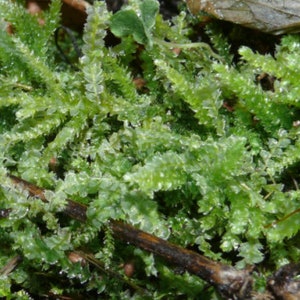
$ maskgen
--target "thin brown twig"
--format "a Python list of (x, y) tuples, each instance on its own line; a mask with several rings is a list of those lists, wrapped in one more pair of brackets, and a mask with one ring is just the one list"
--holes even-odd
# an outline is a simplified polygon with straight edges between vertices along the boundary
[(104, 263), (99, 260), (92, 254), (88, 254), (82, 251), (75, 251), (74, 253), (78, 254), (80, 256), (86, 261), (93, 265), (104, 273), (108, 274), (111, 277), (117, 278), (119, 281), (123, 282), (129, 286), (134, 290), (145, 297), (150, 296), (149, 292), (136, 284), (131, 280), (130, 280), (124, 276), (121, 275), (121, 274), (110, 269), (105, 267)]
[[(211, 260), (195, 252), (176, 245), (138, 229), (121, 221), (111, 220), (110, 225), (114, 236), (119, 239), (132, 244), (140, 248), (153, 253), (163, 258), (167, 261), (190, 273), (198, 276), (212, 285), (227, 299), (234, 296), (234, 299), (248, 299), (252, 288), (252, 279), (250, 270), (237, 270), (230, 266), (217, 262)], [(86, 214), (87, 207), (72, 200), (67, 200), (67, 204), (65, 208), (64, 213), (73, 218), (81, 222), (85, 222), (87, 217)], [(17, 177), (11, 175), (10, 177), (15, 185), (17, 185), (28, 191), (31, 196), (38, 197), (44, 202), (48, 202), (46, 198), (44, 190)]]
[(8, 261), (6, 265), (0, 269), (0, 275), (2, 275), (6, 276), (10, 274), (18, 265), (22, 260), (22, 258), (19, 254)]
[[(295, 300), (300, 299), (300, 282), (295, 275), (300, 274), (300, 264), (288, 264), (279, 269), (274, 275), (269, 278), (266, 292), (262, 294), (258, 293), (253, 290), (253, 280), (250, 269), (242, 270), (237, 270), (230, 266), (217, 262), (211, 260), (197, 253), (168, 242), (138, 229), (121, 221), (111, 220), (110, 225), (113, 234), (116, 238), (157, 255), (169, 262), (192, 274), (196, 275), (208, 282), (216, 288), (225, 299), (232, 299), (241, 300), (250, 299), (254, 300), (269, 299)], [(87, 207), (72, 200), (68, 200), (64, 213), (69, 216), (81, 222), (85, 222), (87, 218), (86, 213)], [(24, 190), (28, 191), (31, 196), (40, 198), (43, 202), (49, 202), (46, 198), (44, 190), (15, 176), (9, 176), (16, 186), (21, 186)], [(0, 270), (0, 274), (12, 272), (22, 258), (18, 255)], [(92, 255), (79, 252), (84, 258), (87, 261), (102, 269), (103, 265)]]
[(280, 223), (286, 220), (292, 216), (298, 213), (300, 213), (300, 208), (297, 209), (286, 215), (280, 219), (273, 222), (264, 226), (264, 228), (269, 228), (275, 226)]

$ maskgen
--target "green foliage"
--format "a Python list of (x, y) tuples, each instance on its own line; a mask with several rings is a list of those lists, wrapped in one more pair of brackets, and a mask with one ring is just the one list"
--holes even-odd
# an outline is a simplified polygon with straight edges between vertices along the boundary
[(140, 3), (137, 2), (139, 9), (138, 11), (131, 10), (129, 9), (120, 11), (113, 15), (111, 19), (110, 28), (113, 34), (118, 37), (125, 37), (129, 35), (132, 35), (135, 41), (142, 44), (152, 44), (151, 35), (151, 30), (155, 24), (155, 18), (159, 8), (159, 3), (155, 0), (147, 0)]
[[(258, 54), (245, 47), (240, 48), (241, 62), (237, 65), (233, 64), (228, 42), (215, 27), (210, 27), (208, 33), (215, 51), (206, 43), (191, 43), (192, 22), (185, 12), (167, 22), (158, 12), (158, 1), (129, 1), (129, 5), (114, 15), (108, 12), (104, 3), (96, 1), (89, 9), (83, 36), (83, 48), (77, 71), (61, 67), (62, 62), (54, 60), (52, 35), (59, 22), (60, 1), (53, 0), (48, 11), (44, 12), (45, 25), (41, 28), (36, 17), (28, 15), (20, 4), (0, 0), (0, 18), (2, 28), (8, 21), (14, 26), (13, 36), (0, 30), (0, 172), (1, 176), (0, 209), (12, 208), (9, 218), (0, 219), (1, 229), (0, 269), (15, 255), (22, 254), (23, 264), (9, 275), (1, 275), (0, 296), (30, 299), (30, 293), (40, 296), (50, 291), (85, 294), (89, 289), (110, 298), (122, 295), (122, 299), (144, 299), (136, 285), (146, 289), (152, 300), (185, 295), (190, 299), (199, 298), (205, 288), (203, 282), (189, 274), (176, 275), (159, 260), (144, 252), (115, 242), (109, 227), (109, 219), (119, 219), (183, 246), (195, 246), (206, 256), (243, 267), (247, 264), (281, 265), (287, 262), (299, 260), (299, 179), (298, 168), (300, 160), (299, 121), (299, 36), (285, 36), (277, 47), (275, 56)], [(11, 173), (52, 191), (46, 193), (50, 203), (28, 197), (26, 193), (12, 184), (6, 173)], [(88, 205), (86, 225), (60, 216), (68, 197)], [(99, 269), (78, 263), (73, 265), (67, 258), (67, 253), (79, 249), (92, 253), (105, 264)], [(138, 261), (137, 269), (129, 285), (118, 267), (126, 257)], [(262, 72), (274, 78), (274, 90), (264, 90), (255, 79)], [(108, 29), (122, 40), (118, 45), (108, 48), (104, 42)], [(141, 89), (136, 88), (133, 78), (142, 78), (145, 82)], [(34, 278), (39, 275), (44, 285), (37, 288)], [(67, 278), (72, 284), (68, 289), (60, 284)], [(103, 239), (99, 238), (101, 228), (104, 232)], [(13, 293), (15, 285), (22, 288)]]

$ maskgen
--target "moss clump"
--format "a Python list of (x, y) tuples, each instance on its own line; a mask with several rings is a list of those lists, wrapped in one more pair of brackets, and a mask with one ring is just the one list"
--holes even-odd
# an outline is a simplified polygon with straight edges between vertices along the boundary
[[(274, 55), (260, 55), (245, 47), (240, 48), (241, 61), (237, 64), (233, 62), (228, 40), (214, 29), (208, 31), (214, 50), (206, 43), (191, 43), (194, 27), (192, 18), (184, 10), (170, 21), (165, 21), (158, 12), (158, 2), (131, 0), (126, 8), (114, 15), (107, 11), (104, 3), (96, 2), (88, 10), (88, 17), (83, 36), (83, 55), (77, 65), (78, 71), (63, 67), (63, 63), (53, 59), (54, 47), (51, 36), (59, 23), (60, 0), (53, 0), (48, 11), (44, 13), (45, 24), (42, 28), (35, 17), (29, 16), (19, 4), (2, 0), (0, 4), (0, 18), (3, 29), (9, 21), (14, 27), (14, 35), (0, 30), (0, 110), (0, 143), (1, 209), (12, 208), (10, 217), (1, 219), (0, 267), (17, 254), (23, 255), (23, 262), (13, 273), (1, 275), (0, 292), (1, 297), (20, 297), (26, 299), (51, 293), (57, 295), (80, 294), (91, 299), (99, 294), (109, 298), (139, 299), (140, 288), (147, 289), (152, 298), (158, 299), (185, 295), (193, 299), (205, 294), (213, 295), (198, 278), (188, 275), (177, 275), (150, 254), (121, 244), (113, 240), (108, 225), (109, 219), (121, 219), (144, 230), (184, 246), (193, 247), (208, 257), (241, 267), (261, 263), (263, 277), (285, 263), (299, 260), (300, 250), (298, 240), (299, 177), (297, 171), (300, 159), (299, 122), (299, 36), (284, 36)], [(47, 204), (32, 199), (15, 187), (7, 177), (8, 172), (53, 191), (47, 195), (51, 202)], [(84, 225), (59, 217), (67, 197), (88, 205), (88, 222)], [(82, 248), (104, 262), (105, 267), (101, 271), (83, 264), (72, 264), (65, 254)], [(130, 287), (116, 275), (122, 272), (118, 267), (128, 260), (134, 260), (136, 267)], [(272, 89), (264, 89), (256, 80), (257, 76), (264, 73), (273, 78)], [(117, 46), (107, 47), (104, 42), (108, 29), (121, 39)], [(124, 24), (130, 25), (131, 31), (122, 30)], [(103, 239), (98, 238), (100, 229), (104, 229)], [(37, 275), (40, 283), (37, 288), (35, 281)], [(138, 89), (134, 82), (142, 83)]]

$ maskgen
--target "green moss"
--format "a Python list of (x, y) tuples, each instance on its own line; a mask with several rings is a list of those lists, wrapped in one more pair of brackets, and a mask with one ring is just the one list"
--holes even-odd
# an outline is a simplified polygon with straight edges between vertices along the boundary
[[(11, 217), (1, 219), (1, 235), (6, 246), (0, 250), (0, 269), (9, 258), (20, 252), (25, 261), (14, 275), (0, 277), (0, 293), (1, 297), (11, 297), (15, 286), (21, 287), (19, 293), (26, 300), (26, 293), (37, 293), (30, 280), (30, 273), (43, 272), (45, 282), (53, 280), (51, 289), (59, 291), (86, 293), (96, 291), (110, 298), (121, 292), (125, 299), (139, 299), (138, 293), (130, 295), (127, 284), (114, 284), (106, 272), (100, 282), (97, 269), (71, 264), (64, 255), (80, 247), (95, 254), (105, 262), (106, 267), (119, 274), (118, 266), (122, 261), (120, 254), (141, 260), (133, 282), (144, 288), (156, 299), (184, 294), (194, 300), (205, 288), (203, 282), (189, 275), (175, 275), (160, 261), (145, 253), (119, 244), (114, 241), (107, 226), (109, 219), (122, 219), (144, 230), (182, 245), (196, 247), (208, 257), (222, 260), (242, 268), (247, 264), (281, 265), (287, 262), (299, 260), (298, 234), (300, 227), (297, 214), (284, 218), (299, 208), (299, 177), (294, 167), (300, 161), (299, 140), (299, 36), (284, 36), (274, 56), (257, 54), (247, 47), (240, 48), (241, 62), (237, 65), (233, 62), (228, 41), (216, 28), (212, 27), (207, 31), (216, 52), (206, 43), (191, 43), (190, 38), (194, 29), (191, 19), (185, 11), (171, 21), (164, 21), (157, 11), (157, 2), (150, 0), (143, 5), (138, 1), (130, 1), (129, 6), (113, 17), (102, 2), (97, 2), (87, 10), (89, 14), (83, 36), (83, 55), (78, 63), (76, 72), (62, 67), (52, 59), (54, 49), (52, 35), (59, 22), (60, 1), (54, 0), (45, 16), (45, 27), (38, 25), (36, 18), (28, 15), (19, 4), (0, 0), (0, 20), (10, 21), (15, 29), (14, 35), (0, 32), (0, 113), (1, 208), (12, 208)], [(25, 193), (15, 188), (6, 176), (10, 172), (42, 187), (53, 189), (49, 192), (50, 204), (28, 198)], [(59, 213), (64, 207), (66, 197), (88, 204), (88, 220), (86, 226), (71, 220), (62, 220)], [(256, 81), (257, 74), (265, 73), (274, 78), (274, 90), (265, 90)], [(121, 38), (120, 44), (106, 48), (104, 40), (109, 29)], [(72, 283), (67, 290), (53, 277), (56, 271)], [(132, 18), (134, 32), (120, 30), (124, 22), (131, 22), (128, 13)], [(139, 91), (132, 82), (135, 77), (144, 78), (145, 84)], [(97, 237), (102, 226), (106, 231), (103, 243)], [(48, 166), (54, 161), (60, 163), (59, 172)], [(40, 294), (50, 292), (47, 284), (39, 290)], [(165, 282), (176, 282), (176, 288), (168, 288)]]

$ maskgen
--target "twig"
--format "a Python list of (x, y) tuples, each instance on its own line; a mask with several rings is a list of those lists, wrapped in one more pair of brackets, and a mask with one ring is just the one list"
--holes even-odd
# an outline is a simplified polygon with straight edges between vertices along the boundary
[(298, 213), (300, 213), (300, 208), (297, 209), (286, 215), (280, 219), (273, 222), (264, 226), (264, 228), (268, 228), (273, 227), (282, 222), (286, 220), (292, 216)]
[(273, 276), (269, 278), (268, 283), (268, 289), (272, 292), (276, 299), (289, 300), (300, 300), (300, 281), (297, 277), (300, 273), (300, 264), (295, 264), (291, 263), (280, 268)]
[[(248, 299), (252, 288), (252, 278), (250, 275), (250, 270), (237, 270), (234, 268), (211, 260), (197, 253), (171, 243), (135, 228), (121, 221), (111, 220), (110, 224), (114, 236), (119, 239), (132, 244), (140, 248), (160, 256), (169, 262), (192, 274), (196, 275), (213, 285), (219, 291), (221, 295), (228, 299), (232, 297), (235, 299)], [(86, 222), (86, 213), (87, 207), (72, 200), (67, 200), (67, 204), (64, 213), (73, 218), (81, 222)], [(45, 196), (44, 190), (15, 176), (10, 176), (14, 184), (19, 186), (28, 191), (31, 196), (38, 197), (44, 202), (48, 202)]]
[(9, 275), (18, 265), (22, 260), (21, 256), (19, 255), (17, 255), (8, 262), (5, 266), (0, 269), (0, 275)]
[[(64, 212), (66, 214), (72, 218), (77, 220), (81, 222), (85, 222), (87, 217), (86, 218), (86, 213), (87, 207), (84, 205), (76, 202), (72, 200), (68, 199), (67, 202)], [(45, 191), (37, 186), (17, 177), (12, 175), (9, 175), (15, 185), (21, 186), (24, 189), (28, 191), (31, 196), (36, 197), (40, 199), (44, 202), (47, 203), (48, 201), (45, 196)]]
[(116, 278), (122, 282), (123, 282), (129, 286), (134, 290), (148, 299), (149, 296), (150, 298), (150, 295), (148, 291), (135, 284), (132, 280), (130, 280), (118, 273), (110, 269), (106, 268), (102, 262), (97, 259), (96, 259), (94, 255), (85, 253), (82, 251), (76, 251), (73, 253), (75, 253), (83, 258), (83, 259), (110, 276)]
[[(130, 243), (140, 248), (160, 256), (169, 262), (180, 267), (190, 273), (198, 276), (213, 285), (219, 291), (221, 295), (227, 299), (259, 299), (258, 295), (253, 296), (252, 286), (253, 282), (250, 270), (237, 270), (234, 268), (211, 260), (195, 252), (173, 244), (138, 229), (121, 221), (111, 220), (110, 225), (114, 236), (122, 241)], [(292, 300), (300, 299), (300, 281), (296, 277), (300, 272), (300, 264), (288, 264), (279, 269), (268, 281), (268, 290), (274, 295), (275, 299)], [(86, 213), (87, 207), (72, 200), (67, 200), (67, 204), (63, 213), (81, 222), (85, 222), (87, 218)], [(47, 203), (44, 190), (15, 176), (10, 176), (14, 184), (28, 191), (31, 196), (37, 197)], [(11, 272), (22, 259), (18, 256), (8, 263), (5, 267), (0, 270), (0, 274)], [(91, 256), (85, 256), (85, 259), (91, 263), (97, 264), (96, 260)], [(7, 209), (5, 215), (8, 216), (11, 210)]]

